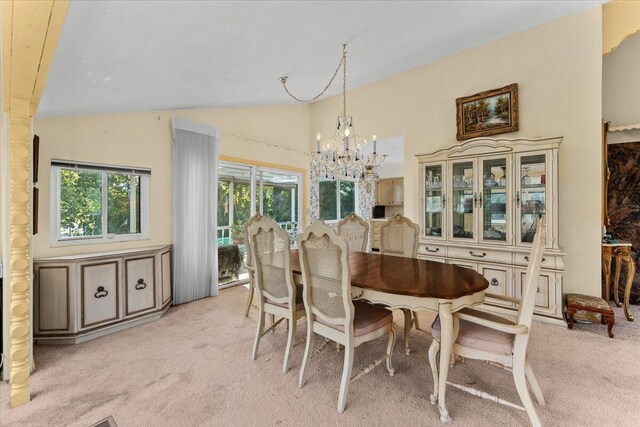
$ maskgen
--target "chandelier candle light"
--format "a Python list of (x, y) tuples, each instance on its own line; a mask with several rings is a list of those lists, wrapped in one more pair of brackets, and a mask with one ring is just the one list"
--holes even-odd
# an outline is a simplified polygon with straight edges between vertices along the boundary
[(287, 77), (281, 77), (280, 80), (287, 94), (298, 102), (311, 103), (324, 94), (335, 78), (341, 66), (343, 70), (343, 86), (342, 90), (343, 104), (343, 109), (336, 122), (336, 130), (331, 139), (321, 142), (321, 134), (317, 133), (316, 146), (316, 152), (312, 157), (312, 162), (318, 173), (330, 179), (335, 179), (340, 176), (349, 177), (363, 181), (375, 181), (379, 177), (372, 169), (379, 166), (384, 162), (386, 155), (377, 154), (377, 145), (376, 136), (373, 134), (373, 153), (365, 155), (364, 151), (368, 144), (367, 140), (360, 137), (355, 133), (352, 116), (347, 114), (346, 105), (346, 43), (343, 47), (342, 58), (333, 76), (320, 94), (308, 100), (301, 99), (291, 94), (286, 85)]

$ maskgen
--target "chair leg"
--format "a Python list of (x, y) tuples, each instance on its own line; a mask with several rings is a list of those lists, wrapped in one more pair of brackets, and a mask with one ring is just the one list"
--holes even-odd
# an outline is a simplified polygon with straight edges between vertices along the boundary
[(275, 333), (275, 328), (274, 326), (275, 322), (275, 316), (274, 314), (270, 314), (270, 323), (272, 328), (271, 331), (273, 333)]
[(392, 359), (393, 349), (395, 341), (395, 332), (393, 326), (393, 322), (390, 322), (389, 327), (389, 333), (387, 349), (386, 355), (387, 357), (387, 369), (390, 375), (390, 376), (394, 376), (395, 370), (393, 367)]
[(307, 335), (306, 340), (305, 351), (300, 372), (299, 377), (299, 387), (303, 387), (306, 381), (305, 377), (306, 369), (310, 359), (311, 353), (313, 349), (315, 335), (312, 331), (311, 325), (308, 321), (307, 328)]
[(254, 294), (254, 288), (252, 283), (250, 281), (249, 286), (249, 292), (245, 310), (245, 317), (248, 317), (248, 315), (250, 311), (253, 298)]
[(541, 406), (545, 406), (546, 404), (540, 387), (535, 377), (531, 366), (528, 360), (525, 363), (525, 371), (526, 377), (536, 398), (536, 399)]
[(438, 399), (438, 387), (439, 385), (438, 374), (437, 357), (439, 352), (440, 346), (439, 342), (434, 339), (430, 345), (428, 353), (429, 361), (433, 377), (434, 391), (430, 398), (431, 403), (435, 405)]
[(525, 363), (524, 361), (514, 361), (513, 372), (514, 380), (519, 396), (533, 426), (536, 427), (541, 426), (541, 424), (529, 393), (526, 382)]
[(265, 318), (265, 314), (262, 308), (259, 308), (259, 316), (256, 335), (253, 348), (252, 359), (255, 360), (257, 356), (258, 349), (260, 341), (264, 326)]
[(296, 330), (296, 325), (295, 314), (292, 315), (295, 317), (287, 319), (288, 333), (288, 339), (283, 364), (283, 372), (287, 374), (289, 366), (289, 361), (291, 350), (293, 349)]
[(346, 398), (352, 370), (353, 360), (353, 355), (354, 351), (353, 344), (349, 343), (345, 345), (344, 355), (345, 354), (344, 360), (343, 371), (340, 387), (338, 406), (337, 408), (339, 413), (343, 413), (346, 406)]
[(420, 330), (421, 329), (419, 325), (419, 321), (418, 316), (416, 311), (412, 311), (413, 320), (414, 322), (414, 326), (416, 330)]
[(410, 355), (409, 341), (409, 337), (412, 324), (412, 315), (410, 309), (403, 308), (402, 310), (404, 314), (404, 339), (405, 351), (406, 355)]

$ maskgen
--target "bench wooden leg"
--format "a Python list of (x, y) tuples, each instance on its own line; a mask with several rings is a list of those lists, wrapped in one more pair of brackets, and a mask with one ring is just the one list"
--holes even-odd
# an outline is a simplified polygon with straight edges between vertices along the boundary
[(573, 329), (574, 323), (574, 319), (573, 317), (576, 312), (576, 310), (574, 309), (568, 309), (567, 311), (568, 323), (568, 327), (569, 329)]
[(608, 325), (608, 334), (610, 338), (614, 338), (614, 336), (612, 332), (612, 329), (615, 322), (615, 317), (613, 316), (606, 316), (607, 321)]

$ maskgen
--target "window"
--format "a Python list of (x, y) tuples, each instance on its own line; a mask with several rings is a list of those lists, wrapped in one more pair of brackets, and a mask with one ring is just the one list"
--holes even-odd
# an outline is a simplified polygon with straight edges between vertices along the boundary
[(356, 212), (356, 193), (354, 181), (338, 180), (321, 180), (319, 183), (319, 191), (320, 219), (329, 221), (341, 219), (350, 214)]
[(147, 211), (148, 199), (148, 190), (150, 171), (146, 169), (136, 169), (53, 161), (52, 168), (52, 200), (55, 204), (52, 208), (52, 242), (69, 244), (88, 243), (95, 243), (100, 240), (113, 241), (143, 239), (148, 237)]

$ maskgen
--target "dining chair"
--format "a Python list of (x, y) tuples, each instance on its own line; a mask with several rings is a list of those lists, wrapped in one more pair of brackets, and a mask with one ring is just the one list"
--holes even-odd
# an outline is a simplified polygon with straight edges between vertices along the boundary
[[(448, 384), (479, 397), (526, 411), (532, 424), (537, 427), (541, 425), (527, 387), (527, 379), (539, 404), (544, 406), (545, 402), (541, 389), (535, 377), (527, 356), (527, 350), (530, 334), (545, 241), (545, 221), (541, 218), (538, 222), (522, 290), (522, 300), (486, 293), (486, 297), (498, 299), (519, 305), (519, 311), (515, 322), (499, 316), (469, 308), (464, 309), (454, 314), (454, 343), (452, 351), (452, 361), (457, 356), (470, 359), (483, 360), (490, 364), (512, 371), (516, 388), (523, 406), (518, 405), (472, 387), (448, 382)], [(431, 402), (436, 403), (438, 396), (438, 371), (436, 361), (440, 346), (440, 328), (439, 319), (436, 319), (432, 327), (433, 340), (429, 350), (429, 359), (435, 384)]]
[(351, 214), (342, 219), (338, 224), (338, 235), (347, 241), (349, 247), (349, 251), (354, 252), (366, 252), (368, 243), (369, 225), (365, 220), (354, 213)]
[[(294, 283), (290, 262), (289, 234), (285, 231), (271, 218), (264, 217), (253, 224), (249, 232), (254, 263), (255, 279), (254, 284), (257, 292), (259, 316), (256, 335), (253, 348), (252, 359), (256, 359), (261, 337), (269, 331), (273, 331), (282, 320), (286, 320), (288, 327), (288, 337), (283, 364), (283, 373), (288, 371), (290, 353), (294, 345), (293, 341), (295, 337), (297, 320), (305, 315), (305, 311), (301, 293), (297, 289)], [(280, 319), (264, 331), (265, 314), (276, 316)]]
[(246, 257), (245, 266), (248, 272), (249, 276), (249, 293), (246, 305), (245, 312), (245, 317), (247, 317), (250, 311), (253, 298), (254, 294), (254, 290), (255, 272), (253, 267), (251, 245), (251, 240), (249, 237), (249, 232), (252, 226), (262, 218), (261, 214), (257, 213), (248, 220), (244, 225), (244, 236), (246, 252)]
[[(307, 327), (306, 346), (299, 379), (299, 386), (303, 387), (305, 383), (305, 373), (313, 356), (324, 349), (332, 341), (344, 345), (344, 361), (337, 408), (340, 413), (344, 412), (349, 383), (367, 373), (386, 360), (386, 366), (390, 375), (394, 374), (392, 362), (392, 352), (395, 339), (392, 313), (383, 307), (352, 299), (348, 246), (345, 240), (337, 235), (334, 230), (321, 222), (315, 222), (305, 230), (299, 238), (298, 244), (303, 282), (303, 300), (306, 311)], [(355, 375), (351, 376), (355, 346), (388, 334), (386, 355), (372, 363)], [(325, 337), (327, 341), (312, 355), (315, 333)]]
[[(400, 214), (396, 214), (381, 226), (380, 254), (411, 258), (417, 258), (420, 231), (419, 226)], [(419, 329), (417, 313), (411, 311), (411, 310), (403, 308), (404, 318), (404, 336), (405, 354), (410, 355), (409, 340), (410, 329), (414, 326)]]

